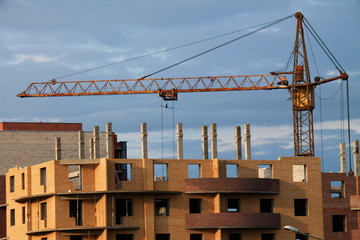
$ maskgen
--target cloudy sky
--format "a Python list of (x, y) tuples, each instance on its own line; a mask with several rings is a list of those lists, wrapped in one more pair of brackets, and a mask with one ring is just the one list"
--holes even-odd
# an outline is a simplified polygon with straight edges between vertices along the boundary
[[(168, 108), (160, 107), (166, 104), (156, 95), (134, 95), (78, 97), (36, 98), (19, 99), (16, 95), (24, 90), (30, 82), (48, 81), (54, 78), (64, 81), (70, 81), (138, 78), (157, 71), (247, 33), (246, 29), (291, 15), (300, 10), (349, 75), (351, 127), (351, 140), (360, 139), (360, 68), (359, 64), (360, 44), (360, 0), (339, 1), (331, 0), (279, 0), (275, 1), (203, 0), (190, 1), (146, 0), (129, 1), (107, 0), (50, 1), (44, 0), (0, 0), (0, 41), (1, 121), (83, 122), (84, 130), (91, 131), (95, 124), (104, 130), (106, 122), (112, 122), (120, 140), (128, 141), (128, 158), (140, 158), (140, 122), (147, 122), (149, 133), (149, 158), (173, 158), (175, 154), (174, 147), (174, 126), (178, 121), (184, 125), (185, 158), (201, 158), (201, 126), (217, 122), (218, 130), (219, 158), (234, 159), (234, 127), (250, 123), (252, 133), (252, 159), (276, 159), (280, 156), (293, 156), (292, 116), (290, 96), (286, 90), (210, 93), (194, 93), (180, 94), (178, 102), (168, 102)], [(292, 51), (295, 34), (296, 19), (292, 17), (284, 22), (155, 75), (151, 77), (177, 77), (264, 74), (281, 69), (285, 66)], [(347, 126), (345, 102), (346, 82), (335, 81), (316, 88), (316, 108), (314, 112), (315, 123), (316, 155), (323, 158), (323, 171), (339, 171), (339, 153), (338, 146), (343, 137), (342, 129)], [(319, 75), (326, 78), (334, 75), (335, 68), (322, 52), (314, 40), (309, 38), (308, 49), (312, 77)], [(87, 70), (122, 61), (124, 62), (92, 71)], [(198, 41), (202, 42), (185, 47), (175, 48)], [(206, 41), (201, 41), (223, 34), (225, 36)], [(150, 56), (128, 61), (146, 55)]]

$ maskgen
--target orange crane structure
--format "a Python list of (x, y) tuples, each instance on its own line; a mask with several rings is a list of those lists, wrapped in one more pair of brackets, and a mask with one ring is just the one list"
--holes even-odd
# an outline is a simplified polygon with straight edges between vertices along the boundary
[[(339, 75), (331, 78), (326, 79), (319, 77), (315, 77), (314, 81), (311, 81), (304, 36), (303, 23), (304, 18), (302, 12), (297, 12), (295, 16), (297, 20), (296, 33), (293, 52), (293, 67), (292, 71), (284, 72), (273, 72), (269, 74), (261, 75), (214, 76), (210, 77), (159, 78), (122, 79), (108, 80), (80, 81), (58, 81), (54, 79), (47, 82), (36, 82), (32, 83), (21, 93), (16, 96), (23, 98), (28, 97), (78, 96), (101, 95), (142, 94), (157, 94), (166, 101), (177, 100), (178, 93), (195, 92), (234, 91), (257, 90), (268, 90), (283, 89), (289, 91), (292, 101), (294, 140), (294, 155), (299, 156), (310, 157), (314, 156), (314, 140), (313, 117), (313, 110), (315, 106), (314, 97), (314, 88), (318, 85), (340, 79), (347, 80), (348, 76), (345, 72), (339, 69)], [(291, 82), (286, 79), (289, 74)]]

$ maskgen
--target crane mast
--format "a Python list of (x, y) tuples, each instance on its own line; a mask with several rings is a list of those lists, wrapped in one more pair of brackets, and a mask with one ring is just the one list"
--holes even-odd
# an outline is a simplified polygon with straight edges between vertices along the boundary
[[(291, 96), (292, 102), (294, 141), (294, 156), (305, 157), (315, 157), (314, 146), (313, 111), (315, 106), (314, 97), (314, 90), (316, 86), (339, 79), (347, 80), (349, 75), (339, 70), (339, 75), (328, 79), (316, 77), (313, 82), (311, 81), (303, 28), (303, 14), (298, 11), (295, 15), (297, 20), (296, 31), (293, 54), (294, 59), (292, 71), (286, 72), (273, 72), (269, 74), (259, 75), (250, 75), (199, 77), (169, 78), (158, 78), (150, 79), (146, 78), (134, 79), (125, 79), (86, 81), (72, 81), (60, 82), (54, 79), (47, 82), (36, 82), (32, 83), (21, 93), (16, 96), (21, 97), (39, 97), (72, 96), (109, 95), (134, 94), (157, 94), (166, 101), (177, 100), (178, 93), (195, 92), (232, 91), (257, 90), (267, 90), (284, 89), (288, 90)], [(286, 75), (291, 75), (291, 84), (287, 79)]]

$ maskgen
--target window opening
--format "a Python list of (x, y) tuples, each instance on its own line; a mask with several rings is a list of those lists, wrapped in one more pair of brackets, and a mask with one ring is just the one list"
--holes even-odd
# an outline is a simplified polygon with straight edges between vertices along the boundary
[(155, 199), (155, 215), (158, 216), (169, 216), (169, 199)]
[(40, 168), (40, 185), (46, 186), (46, 168)]
[(170, 240), (170, 234), (156, 234), (156, 240)]
[(228, 202), (227, 208), (227, 212), (231, 213), (240, 212), (240, 199), (227, 199), (227, 204)]
[(131, 199), (116, 199), (115, 202), (116, 221), (116, 224), (122, 224), (122, 217), (127, 216), (133, 216), (133, 200)]
[(82, 224), (82, 200), (70, 200), (69, 203), (69, 217), (75, 218), (75, 223), (77, 226), (81, 226)]
[(116, 234), (116, 240), (133, 240), (133, 234)]
[(334, 198), (344, 198), (345, 196), (345, 186), (344, 181), (332, 181), (330, 182), (331, 186), (331, 197)]
[(47, 204), (48, 203), (44, 202), (40, 204), (41, 212), (41, 220), (46, 220), (47, 218)]
[(154, 164), (154, 181), (168, 181), (168, 165), (166, 164)]
[(202, 209), (201, 208), (201, 199), (189, 199), (189, 213), (201, 213)]
[(74, 184), (75, 191), (76, 190), (81, 190), (82, 188), (82, 186), (81, 165), (69, 165), (68, 170), (68, 174), (69, 182), (75, 183)]
[(306, 182), (307, 180), (306, 165), (293, 165), (293, 182)]
[(83, 240), (83, 236), (70, 236), (70, 240)]
[(188, 164), (188, 178), (200, 178), (201, 176), (201, 165), (199, 164)]
[(306, 199), (294, 199), (294, 215), (297, 216), (307, 216), (308, 214), (308, 200)]
[(262, 233), (261, 236), (261, 240), (275, 240), (275, 234), (271, 233)]
[(226, 164), (226, 177), (229, 178), (234, 178), (238, 177), (238, 165), (236, 164)]
[(296, 233), (295, 238), (297, 240), (308, 240), (308, 237), (307, 236), (302, 234)]
[(260, 164), (262, 165), (258, 165), (258, 177), (261, 178), (272, 178), (272, 165), (270, 164)]
[(15, 209), (11, 209), (10, 212), (10, 226), (15, 226)]
[(273, 211), (273, 199), (260, 199), (260, 212), (263, 213), (272, 213)]
[(26, 222), (26, 211), (25, 207), (22, 207), (22, 224), (25, 224)]
[(190, 240), (202, 240), (202, 234), (190, 234)]
[(333, 232), (346, 232), (346, 226), (345, 215), (334, 215), (333, 214), (332, 219)]
[(23, 191), (25, 188), (25, 173), (22, 173), (21, 176), (21, 187)]
[(10, 192), (14, 192), (15, 188), (15, 177), (14, 176), (10, 176)]
[(227, 239), (232, 240), (241, 240), (241, 234), (234, 233), (230, 233), (229, 236), (229, 238)]

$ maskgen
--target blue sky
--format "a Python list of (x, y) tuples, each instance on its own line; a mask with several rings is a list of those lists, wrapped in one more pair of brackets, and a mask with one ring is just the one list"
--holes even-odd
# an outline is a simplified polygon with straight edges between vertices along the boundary
[[(164, 103), (155, 95), (99, 96), (19, 99), (16, 95), (24, 90), (31, 82), (46, 81), (66, 75), (163, 50), (272, 21), (301, 11), (349, 75), (350, 94), (351, 140), (360, 139), (360, 113), (359, 109), (360, 69), (359, 65), (360, 41), (360, 4), (359, 0), (336, 1), (326, 0), (284, 1), (231, 1), (199, 0), (167, 1), (163, 0), (113, 1), (80, 0), (76, 1), (14, 0), (0, 2), (0, 41), (1, 121), (83, 122), (85, 130), (92, 130), (92, 126), (97, 125), (104, 131), (106, 122), (112, 122), (120, 140), (128, 141), (129, 158), (140, 158), (140, 122), (147, 122), (149, 132), (149, 158), (173, 158), (174, 154), (173, 126), (178, 122), (183, 122), (185, 143), (184, 150), (185, 158), (201, 158), (201, 126), (217, 122), (218, 130), (219, 159), (234, 159), (234, 127), (250, 123), (252, 132), (252, 159), (276, 159), (280, 156), (293, 156), (292, 114), (288, 91), (262, 91), (180, 94), (178, 102), (170, 103), (167, 109), (161, 107)], [(285, 66), (293, 47), (296, 19), (291, 18), (282, 23), (158, 74), (152, 77), (174, 77), (267, 74)], [(345, 82), (335, 81), (317, 88), (316, 108), (314, 112), (315, 123), (316, 155), (323, 156), (324, 171), (339, 171), (338, 146), (342, 138), (341, 128), (348, 123), (342, 121), (343, 110), (341, 89), (345, 91)], [(238, 33), (163, 53), (60, 79), (64, 81), (139, 78), (237, 37), (245, 32)], [(312, 77), (319, 75), (326, 78), (333, 75), (335, 68), (324, 56), (312, 40), (308, 47)]]

